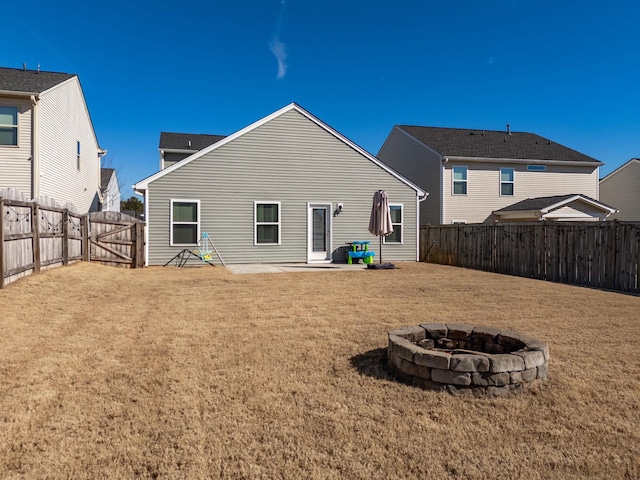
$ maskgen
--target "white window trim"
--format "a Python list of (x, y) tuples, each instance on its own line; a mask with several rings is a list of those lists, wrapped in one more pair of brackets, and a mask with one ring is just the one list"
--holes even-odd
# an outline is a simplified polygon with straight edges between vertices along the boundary
[(402, 245), (404, 242), (404, 205), (401, 203), (389, 203), (389, 207), (401, 207), (401, 219), (400, 223), (392, 223), (392, 225), (400, 225), (401, 227), (400, 242), (387, 242), (387, 237), (383, 237), (383, 243), (393, 245)]
[[(253, 227), (254, 235), (254, 246), (266, 246), (281, 245), (281, 241), (282, 225), (281, 227), (282, 212), (281, 201), (254, 201), (254, 229)], [(278, 205), (278, 218), (277, 222), (260, 222), (261, 225), (278, 225), (278, 239), (277, 243), (258, 243), (257, 238), (258, 223), (257, 220), (257, 206), (263, 204), (274, 204)]]
[(20, 107), (15, 105), (4, 105), (3, 103), (2, 107), (9, 108), (16, 108), (16, 125), (4, 124), (0, 124), (0, 128), (16, 128), (16, 145), (11, 144), (11, 145), (0, 144), (0, 148), (19, 148), (20, 140), (20, 129), (19, 125), (20, 121)]
[[(468, 195), (468, 178), (469, 172), (467, 166), (453, 166), (451, 169), (451, 194), (457, 196), (464, 196)], [(456, 168), (464, 168), (466, 173), (466, 180), (455, 180), (454, 172)], [(462, 194), (463, 193), (455, 193), (455, 182), (464, 183), (466, 187), (466, 193)]]
[[(516, 196), (515, 195), (515, 168), (511, 167), (503, 167), (499, 169), (499, 183), (500, 181), (499, 190), (499, 196), (512, 197)], [(502, 174), (503, 170), (511, 170), (512, 172), (512, 176), (513, 180), (511, 181), (503, 181), (502, 178)], [(505, 184), (511, 184), (512, 186), (512, 191), (513, 193), (509, 195), (505, 194), (502, 193), (502, 185)]]
[[(198, 244), (200, 237), (200, 223), (201, 217), (200, 204), (200, 200), (194, 199), (170, 199), (170, 246), (186, 246), (184, 245), (194, 246)], [(196, 243), (174, 243), (173, 236), (173, 228), (174, 224), (173, 217), (173, 203), (197, 203), (197, 222), (174, 222), (180, 224), (197, 224), (197, 228)]]

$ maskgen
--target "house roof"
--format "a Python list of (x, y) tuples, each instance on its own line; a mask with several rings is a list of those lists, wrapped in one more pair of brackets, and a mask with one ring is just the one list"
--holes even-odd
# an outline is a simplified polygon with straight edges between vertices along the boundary
[(111, 168), (101, 168), (101, 190), (105, 190), (108, 186), (109, 183), (112, 177), (115, 173), (115, 169)]
[(396, 172), (369, 153), (304, 109), (295, 103), (291, 103), (277, 111), (228, 136), (180, 161), (138, 182), (133, 186), (135, 191), (138, 193), (145, 191), (150, 183), (188, 164), (194, 160), (214, 150), (223, 146), (241, 136), (292, 110), (296, 111), (350, 147), (411, 188), (416, 191), (417, 195), (425, 198), (428, 194), (419, 187)]
[(65, 73), (10, 68), (0, 67), (0, 91), (27, 93), (41, 93), (77, 75)]
[(511, 159), (574, 162), (593, 162), (594, 166), (603, 165), (600, 161), (538, 135), (532, 133), (485, 130), (400, 125), (396, 126), (444, 157), (468, 157), (499, 159)]
[(612, 214), (616, 209), (585, 195), (579, 194), (569, 194), (567, 195), (553, 196), (545, 197), (529, 198), (495, 211), (494, 213), (505, 212), (530, 211), (539, 211), (546, 212), (554, 208), (558, 208), (573, 201), (578, 200), (588, 203), (604, 210), (610, 210)]
[(226, 136), (218, 135), (182, 133), (168, 132), (160, 132), (159, 150), (188, 150), (199, 151), (225, 138)]

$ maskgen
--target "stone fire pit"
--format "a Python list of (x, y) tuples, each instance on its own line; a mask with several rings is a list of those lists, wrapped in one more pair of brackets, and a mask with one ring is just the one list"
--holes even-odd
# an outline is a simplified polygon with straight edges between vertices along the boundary
[(400, 379), (422, 388), (434, 390), (446, 390), (453, 394), (499, 395), (522, 390), (527, 386), (547, 380), (549, 349), (545, 343), (519, 333), (488, 327), (474, 327), (470, 325), (431, 323), (394, 330), (388, 333), (388, 363)]

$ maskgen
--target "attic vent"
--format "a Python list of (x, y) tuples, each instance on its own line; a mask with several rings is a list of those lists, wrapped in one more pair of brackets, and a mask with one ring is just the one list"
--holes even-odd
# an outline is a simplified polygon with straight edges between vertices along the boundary
[(191, 148), (191, 140), (189, 140), (188, 143), (188, 147)]

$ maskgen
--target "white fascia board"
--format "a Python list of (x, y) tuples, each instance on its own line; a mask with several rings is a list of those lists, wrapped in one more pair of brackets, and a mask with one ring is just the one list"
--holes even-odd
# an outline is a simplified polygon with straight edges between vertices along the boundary
[(294, 110), (301, 114), (367, 158), (375, 164), (416, 191), (417, 195), (422, 196), (427, 195), (420, 188), (398, 174), (385, 165), (372, 155), (364, 150), (299, 106), (294, 103), (292, 103), (257, 121), (229, 136), (203, 149), (165, 169), (158, 172), (135, 184), (133, 189), (142, 191), (146, 190), (150, 183), (195, 160), (223, 146), (241, 136), (263, 125), (289, 111)]
[(604, 178), (600, 179), (599, 183), (601, 184), (606, 180), (617, 174), (623, 170), (626, 167), (630, 165), (635, 162), (636, 162), (640, 163), (640, 159), (636, 158), (632, 158), (616, 169), (608, 174)]
[(0, 88), (0, 96), (22, 97), (29, 97), (33, 96), (37, 97), (41, 94), (37, 92), (10, 91), (12, 90), (1, 90)]
[(163, 148), (159, 148), (158, 150), (163, 153), (190, 153), (192, 154), (198, 152), (198, 150), (190, 149), (179, 149)]
[(505, 163), (528, 164), (532, 165), (536, 164), (543, 165), (578, 166), (587, 166), (595, 168), (604, 165), (604, 163), (599, 161), (594, 162), (582, 161), (572, 161), (533, 159), (522, 159), (500, 158), (467, 157), (459, 156), (453, 156), (449, 155), (444, 157), (444, 161), (466, 162), (489, 163)]

